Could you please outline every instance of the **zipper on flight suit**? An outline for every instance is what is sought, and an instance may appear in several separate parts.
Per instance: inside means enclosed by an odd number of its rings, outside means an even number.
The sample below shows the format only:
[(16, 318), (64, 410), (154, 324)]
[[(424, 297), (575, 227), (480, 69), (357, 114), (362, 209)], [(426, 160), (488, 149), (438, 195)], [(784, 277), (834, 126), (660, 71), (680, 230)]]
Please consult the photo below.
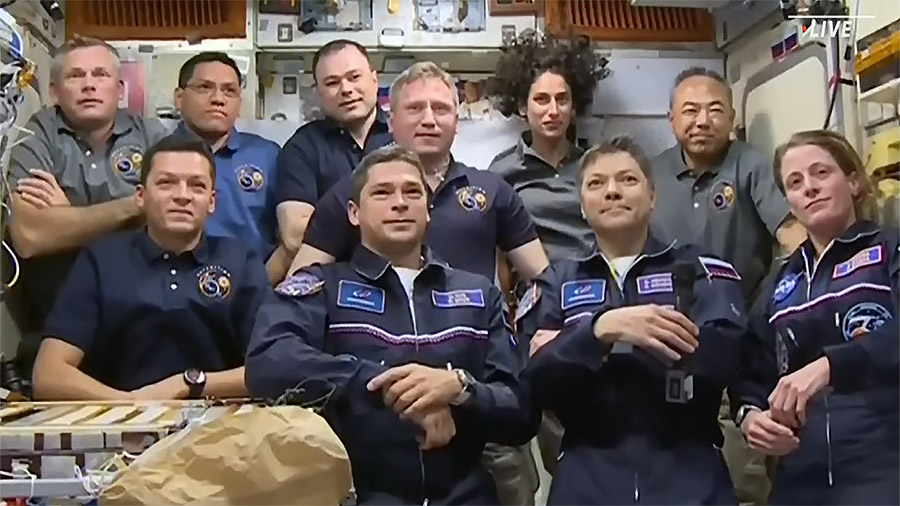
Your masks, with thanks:
[[(641, 254), (637, 256), (621, 274), (616, 271), (613, 266), (601, 252), (599, 256), (603, 259), (607, 266), (608, 271), (615, 282), (612, 288), (616, 290), (621, 299), (627, 306), (631, 301), (624, 293), (624, 286), (627, 276), (631, 269), (647, 256), (646, 254)], [(628, 455), (631, 449), (630, 443), (629, 447), (626, 451), (626, 456), (634, 467), (633, 492), (633, 502), (638, 503), (640, 499), (640, 492), (638, 466), (638, 455)]]
[[(833, 464), (831, 440), (830, 411), (828, 401), (828, 394), (826, 391), (823, 396), (824, 400), (825, 418), (826, 423), (825, 430), (827, 457), (827, 475), (829, 487), (833, 486)], [(809, 260), (805, 250), (801, 248), (801, 252), (804, 259), (804, 264), (807, 276), (807, 284), (806, 291), (808, 303), (811, 299), (811, 288), (818, 268), (835, 241), (833, 239), (826, 247), (818, 257), (814, 260), (811, 273), (809, 267)], [(838, 313), (835, 313), (835, 323), (839, 327), (839, 318)]]
[(828, 467), (827, 471), (828, 477), (828, 483), (829, 487), (833, 486), (833, 469), (831, 441), (830, 412), (828, 402), (828, 393), (825, 391), (824, 398), (826, 425), (826, 434), (827, 460)]
[[(404, 296), (408, 297), (408, 304), (414, 337), (414, 343), (415, 355), (418, 355), (419, 349), (419, 345), (417, 323), (415, 312), (416, 307), (414, 298), (416, 277), (414, 277), (410, 294), (407, 295), (405, 289), (403, 290)], [(424, 459), (424, 455), (421, 446), (417, 444), (417, 449), (419, 462), (421, 483), (420, 495), (422, 499), (423, 506), (427, 506), (429, 502), (426, 491), (426, 480)]]

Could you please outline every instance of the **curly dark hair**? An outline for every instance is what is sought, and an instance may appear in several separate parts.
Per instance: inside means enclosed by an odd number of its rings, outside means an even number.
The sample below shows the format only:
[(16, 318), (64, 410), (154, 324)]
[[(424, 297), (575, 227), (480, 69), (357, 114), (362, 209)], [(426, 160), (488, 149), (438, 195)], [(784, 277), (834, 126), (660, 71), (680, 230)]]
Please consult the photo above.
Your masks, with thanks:
[(574, 109), (576, 114), (582, 113), (591, 104), (595, 87), (598, 81), (606, 77), (610, 71), (606, 67), (608, 60), (594, 51), (586, 37), (571, 39), (558, 39), (550, 35), (541, 35), (529, 30), (524, 32), (502, 49), (502, 53), (495, 70), (495, 77), (489, 81), (486, 92), (497, 99), (496, 108), (506, 116), (519, 114), (519, 105), (526, 103), (531, 85), (539, 76), (548, 71), (562, 76), (571, 89)]

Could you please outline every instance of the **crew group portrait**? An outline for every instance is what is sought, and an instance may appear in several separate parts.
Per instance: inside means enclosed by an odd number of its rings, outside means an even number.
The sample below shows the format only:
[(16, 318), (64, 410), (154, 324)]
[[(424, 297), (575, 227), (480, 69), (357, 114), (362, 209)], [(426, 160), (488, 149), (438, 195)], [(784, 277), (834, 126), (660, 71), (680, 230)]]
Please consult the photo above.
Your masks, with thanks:
[(338, 37), (316, 50), (310, 71), (323, 116), (300, 126), (283, 145), (237, 127), (243, 100), (252, 101), (239, 66), (226, 52), (198, 52), (183, 62), (171, 93), (180, 118), (173, 126), (120, 109), (123, 70), (117, 50), (103, 39), (77, 36), (52, 57), (49, 88), (54, 104), (35, 113), (24, 125), (32, 134), (10, 149), (7, 240), (19, 261), (22, 279), (4, 301), (21, 333), (15, 363), (36, 401), (130, 403), (209, 399), (277, 399), (302, 385), (323, 385), (329, 393), (318, 411), (344, 446), (350, 462), (355, 503), (361, 505), (874, 505), (900, 505), (900, 329), (898, 323), (900, 248), (897, 228), (879, 225), (873, 202), (876, 189), (856, 148), (840, 133), (826, 129), (792, 132), (771, 156), (737, 137), (733, 89), (718, 71), (684, 67), (667, 89), (672, 146), (649, 154), (636, 137), (616, 135), (579, 143), (578, 121), (589, 114), (598, 82), (609, 74), (608, 61), (585, 42), (530, 33), (516, 38), (501, 51), (487, 95), (499, 112), (523, 125), (511, 143), (497, 146), (491, 162), (472, 167), (452, 155), (460, 128), (460, 89), (440, 63), (417, 61), (398, 74), (379, 103), (379, 76), (367, 47)]

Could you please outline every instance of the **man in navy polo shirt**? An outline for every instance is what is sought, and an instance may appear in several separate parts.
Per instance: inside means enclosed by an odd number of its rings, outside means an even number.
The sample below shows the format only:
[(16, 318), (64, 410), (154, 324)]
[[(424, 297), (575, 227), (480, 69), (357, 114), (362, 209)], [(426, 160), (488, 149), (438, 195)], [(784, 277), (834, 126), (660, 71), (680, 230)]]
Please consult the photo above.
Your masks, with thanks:
[(285, 144), (278, 159), (277, 212), (282, 248), (287, 255), (281, 267), (282, 278), (302, 243), (309, 218), (319, 200), (335, 182), (352, 172), (364, 155), (391, 142), (386, 116), (377, 109), (378, 80), (376, 72), (370, 67), (367, 50), (356, 42), (340, 39), (327, 43), (316, 52), (312, 60), (316, 93), (327, 118), (304, 124)]
[[(391, 106), (390, 126), (398, 145), (416, 152), (424, 164), (427, 182), (433, 194), (427, 243), (440, 258), (456, 268), (484, 275), (489, 279), (495, 279), (497, 247), (506, 252), (524, 279), (532, 279), (546, 267), (548, 262), (532, 220), (515, 190), (499, 176), (491, 172), (478, 170), (453, 160), (449, 152), (457, 130), (457, 93), (450, 76), (432, 62), (418, 62), (403, 72), (392, 85), (390, 94)], [(321, 199), (311, 220), (301, 249), (293, 263), (291, 271), (315, 263), (328, 263), (349, 258), (358, 241), (358, 230), (349, 223), (347, 210), (352, 184), (349, 176), (339, 182)]]
[(216, 212), (209, 217), (206, 230), (209, 236), (239, 238), (267, 259), (275, 249), (277, 242), (277, 229), (275, 211), (275, 177), (279, 147), (276, 143), (254, 134), (237, 131), (234, 126), (240, 110), (242, 101), (241, 75), (233, 59), (221, 52), (204, 52), (191, 57), (181, 68), (174, 98), (183, 120), (175, 132), (193, 134), (204, 140), (212, 149), (216, 165)]
[(259, 255), (240, 241), (230, 238), (210, 237), (203, 233), (206, 220), (215, 207), (215, 164), (206, 144), (194, 139), (170, 135), (148, 150), (135, 199), (147, 221), (147, 229), (108, 236), (81, 253), (60, 293), (46, 325), (33, 376), (35, 398), (53, 400), (105, 400), (198, 398), (202, 396), (233, 397), (245, 395), (243, 358), (258, 306), (270, 286)]

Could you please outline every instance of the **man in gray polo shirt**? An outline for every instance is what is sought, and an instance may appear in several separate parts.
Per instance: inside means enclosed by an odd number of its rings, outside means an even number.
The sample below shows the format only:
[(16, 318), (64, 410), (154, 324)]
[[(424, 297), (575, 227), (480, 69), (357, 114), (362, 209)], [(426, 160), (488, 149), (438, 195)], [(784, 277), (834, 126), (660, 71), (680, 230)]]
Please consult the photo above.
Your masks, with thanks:
[[(790, 215), (788, 203), (775, 184), (771, 159), (744, 142), (730, 140), (735, 116), (730, 88), (720, 74), (701, 68), (691, 68), (681, 73), (676, 79), (672, 93), (669, 117), (678, 144), (657, 156), (652, 162), (653, 175), (657, 188), (656, 201), (651, 226), (662, 240), (695, 244), (735, 265), (740, 272), (742, 286), (749, 306), (770, 268), (776, 239), (784, 253), (792, 252), (806, 237), (805, 229)], [(720, 419), (725, 437), (725, 456), (741, 504), (765, 504), (770, 486), (764, 457), (748, 449), (739, 430), (735, 429), (724, 403)]]
[(10, 161), (11, 217), (8, 228), (16, 254), (23, 260), (21, 278), (12, 291), (9, 308), (22, 334), (17, 361), (24, 377), (28, 377), (44, 321), (79, 249), (95, 239), (123, 227), (138, 225), (142, 221), (133, 194), (140, 177), (143, 152), (167, 132), (157, 120), (147, 120), (117, 109), (123, 86), (120, 80), (118, 55), (113, 47), (97, 39), (76, 37), (61, 48), (52, 61), (50, 91), (57, 106), (37, 112), (24, 127), (35, 133), (13, 148)]

